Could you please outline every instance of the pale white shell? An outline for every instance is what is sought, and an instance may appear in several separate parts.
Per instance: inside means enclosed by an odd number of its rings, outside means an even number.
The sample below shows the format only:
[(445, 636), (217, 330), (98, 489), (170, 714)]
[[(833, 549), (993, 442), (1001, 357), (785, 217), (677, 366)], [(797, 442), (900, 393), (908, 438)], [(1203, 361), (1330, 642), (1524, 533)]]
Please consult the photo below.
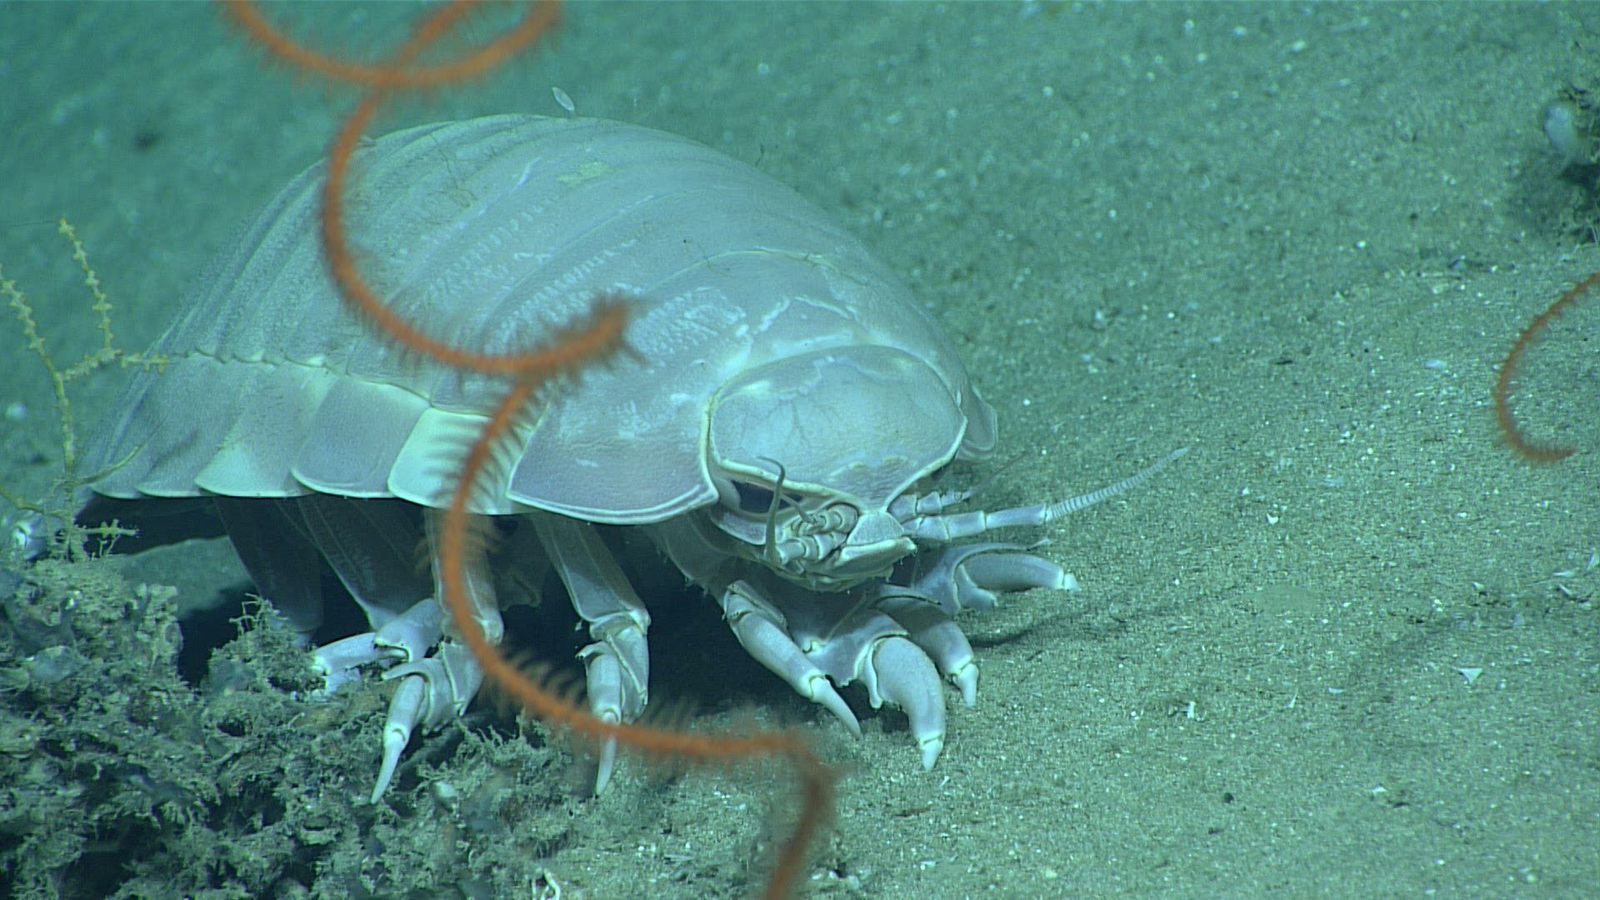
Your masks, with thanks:
[[(639, 353), (587, 373), (544, 405), (506, 482), (485, 492), (478, 511), (508, 514), (531, 506), (601, 523), (636, 524), (660, 521), (717, 501), (713, 452), (734, 469), (776, 456), (789, 471), (835, 482), (844, 494), (892, 495), (955, 456), (982, 457), (995, 445), (993, 413), (975, 393), (952, 345), (899, 279), (805, 199), (749, 166), (675, 135), (608, 121), (507, 115), (409, 129), (380, 138), (357, 154), (350, 226), (370, 280), (398, 311), (445, 341), (487, 351), (523, 349), (583, 314), (599, 293), (637, 297), (626, 340)], [(462, 441), (476, 432), (503, 386), (404, 355), (347, 312), (325, 272), (317, 230), (321, 164), (296, 177), (213, 264), (188, 295), (181, 315), (153, 349), (173, 359), (164, 373), (138, 374), (87, 447), (84, 472), (118, 466), (91, 487), (111, 497), (284, 497), (317, 492), (353, 497), (398, 497), (429, 506), (443, 502)], [(726, 388), (727, 417), (711, 424)]]

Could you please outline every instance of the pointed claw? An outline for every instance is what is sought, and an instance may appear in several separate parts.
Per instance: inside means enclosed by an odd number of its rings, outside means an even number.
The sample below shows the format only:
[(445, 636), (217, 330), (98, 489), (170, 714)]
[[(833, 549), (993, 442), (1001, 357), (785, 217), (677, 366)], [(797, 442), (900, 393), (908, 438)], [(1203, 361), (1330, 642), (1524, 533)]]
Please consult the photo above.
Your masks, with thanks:
[[(603, 640), (586, 646), (578, 654), (585, 664), (586, 684), (590, 710), (596, 717), (613, 724), (635, 720), (647, 703), (647, 684), (634, 673), (648, 670), (647, 646), (642, 628), (635, 626), (632, 619), (619, 618), (624, 627), (612, 628), (597, 626), (590, 631), (599, 633)], [(607, 739), (601, 746), (594, 791), (597, 796), (604, 790), (613, 772), (617, 747), (615, 739)]]
[(814, 676), (807, 679), (807, 686), (810, 690), (797, 686), (797, 690), (808, 699), (823, 706), (835, 715), (854, 737), (861, 738), (861, 731), (859, 723), (853, 712), (827, 679), (819, 671)]
[(909, 584), (886, 586), (890, 596), (906, 591), (936, 605), (949, 617), (964, 609), (995, 609), (1000, 594), (1039, 588), (1070, 590), (1079, 589), (1076, 579), (1056, 564), (1025, 552), (1031, 547), (1008, 543), (978, 543), (947, 547), (918, 556), (915, 573)]
[(937, 607), (913, 598), (895, 598), (882, 603), (883, 610), (905, 628), (911, 641), (923, 650), (942, 674), (959, 688), (965, 706), (975, 706), (979, 674), (974, 652), (969, 642), (956, 624)]
[(925, 653), (905, 637), (891, 636), (880, 640), (871, 653), (870, 664), (864, 667), (862, 674), (875, 708), (885, 700), (902, 709), (907, 714), (913, 736), (918, 744), (924, 769), (931, 769), (942, 751), (945, 733), (945, 711), (939, 675)]
[(370, 802), (376, 805), (391, 782), (400, 758), (423, 711), (428, 692), (425, 678), (418, 676), (405, 677), (392, 698), (383, 732), (382, 743), (383, 751), (380, 769)]
[[(591, 524), (560, 516), (538, 515), (529, 519), (551, 566), (567, 588), (574, 609), (584, 621), (594, 642), (581, 650), (578, 657), (584, 661), (590, 709), (597, 718), (613, 724), (635, 721), (648, 702), (649, 663), (647, 633), (651, 618), (603, 539)], [(613, 772), (617, 742), (610, 738), (601, 745), (596, 775), (595, 794), (604, 790)]]
[[(616, 656), (605, 643), (596, 643), (585, 647), (578, 655), (585, 662), (587, 692), (590, 709), (595, 717), (612, 724), (620, 723), (624, 697), (622, 682), (622, 667)], [(596, 772), (594, 793), (597, 797), (608, 784), (614, 770), (616, 743), (614, 739), (607, 739), (601, 746)]]
[(971, 580), (986, 590), (1000, 592), (1018, 592), (1037, 588), (1072, 591), (1079, 588), (1077, 580), (1055, 563), (1037, 556), (1021, 553), (994, 553), (978, 555), (966, 560), (963, 567)]
[(731, 589), (723, 600), (726, 618), (738, 641), (752, 657), (788, 683), (801, 695), (827, 708), (857, 737), (861, 736), (859, 722), (822, 671), (810, 662), (803, 652), (783, 629), (746, 598)]
[(979, 676), (979, 670), (974, 661), (969, 659), (961, 666), (954, 671), (947, 673), (950, 680), (957, 685), (961, 693), (964, 705), (970, 708), (975, 706)]
[(608, 784), (614, 770), (617, 746), (615, 738), (605, 740), (602, 746), (597, 764), (594, 794), (598, 797)]
[(376, 804), (389, 785), (400, 757), (417, 727), (436, 728), (463, 712), (481, 686), (484, 674), (481, 666), (464, 645), (446, 643), (439, 646), (438, 655), (393, 667), (383, 674), (383, 680), (402, 679), (392, 699), (383, 733), (383, 755), (378, 778), (371, 801)]

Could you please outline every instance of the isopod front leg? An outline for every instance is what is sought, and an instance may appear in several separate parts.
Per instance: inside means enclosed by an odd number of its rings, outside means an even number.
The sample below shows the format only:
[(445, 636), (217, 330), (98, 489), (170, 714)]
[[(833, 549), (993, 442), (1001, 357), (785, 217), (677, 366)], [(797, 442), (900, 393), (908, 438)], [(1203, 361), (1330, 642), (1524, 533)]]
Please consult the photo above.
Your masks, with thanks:
[[(358, 677), (368, 665), (393, 665), (381, 675), (386, 680), (399, 680), (384, 723), (380, 768), (371, 799), (375, 804), (387, 790), (407, 744), (418, 727), (436, 728), (461, 715), (481, 686), (484, 672), (469, 651), (447, 636), (446, 616), (440, 604), (439, 565), (434, 551), (432, 584), (416, 565), (415, 553), (421, 537), (414, 518), (399, 501), (361, 500), (315, 495), (280, 502), (280, 508), (298, 536), (312, 544), (363, 610), (372, 629), (314, 649), (313, 665), (323, 674), (328, 692)], [(486, 561), (480, 558), (468, 560), (465, 572), (473, 617), (495, 641), (504, 632)], [(439, 517), (430, 511), (424, 521), (432, 549)]]
[[(406, 619), (431, 622), (431, 632), (425, 635), (420, 628), (405, 627), (403, 644), (409, 651), (405, 661), (385, 671), (381, 678), (400, 682), (392, 696), (383, 731), (381, 768), (370, 800), (376, 804), (390, 783), (403, 752), (417, 728), (435, 729), (461, 716), (482, 686), (485, 672), (471, 651), (448, 635), (452, 630), (442, 607), (443, 588), (438, 536), (443, 520), (443, 512), (429, 509), (423, 514), (434, 578), (434, 594), (388, 626)], [(462, 563), (471, 618), (491, 641), (499, 643), (504, 629), (486, 556), (472, 553)], [(415, 645), (430, 638), (438, 646), (432, 655), (424, 657), (415, 650)], [(378, 631), (378, 644), (387, 644), (383, 628)]]
[[(567, 589), (574, 609), (586, 623), (593, 642), (578, 652), (585, 665), (587, 694), (591, 711), (596, 717), (612, 723), (631, 722), (642, 712), (648, 701), (648, 654), (647, 633), (651, 618), (637, 594), (592, 523), (547, 513), (528, 515), (545, 553)], [(615, 767), (616, 742), (610, 739), (601, 747), (594, 791), (597, 795), (604, 789)]]
[(830, 710), (858, 738), (862, 732), (855, 716), (833, 686), (859, 681), (865, 685), (874, 710), (886, 702), (905, 712), (925, 770), (931, 768), (944, 748), (945, 710), (939, 673), (923, 648), (914, 643), (901, 623), (874, 609), (860, 595), (799, 592), (771, 584), (766, 591), (750, 581), (736, 580), (718, 597), (726, 618), (737, 639), (752, 657), (789, 683), (798, 693)]
[(402, 754), (418, 726), (428, 729), (437, 728), (461, 716), (484, 682), (484, 671), (468, 647), (446, 638), (438, 647), (434, 655), (393, 667), (382, 674), (384, 680), (401, 680), (391, 700), (383, 732), (380, 770), (370, 801), (377, 804), (390, 783)]
[(985, 610), (995, 608), (1001, 594), (1037, 589), (1077, 590), (1076, 578), (1051, 561), (1025, 552), (1028, 547), (1007, 543), (977, 543), (940, 548), (919, 554), (898, 576), (909, 583), (881, 585), (875, 606), (903, 625), (911, 641), (923, 650), (944, 676), (960, 690), (965, 705), (972, 707), (976, 700), (979, 673), (972, 647), (952, 617), (966, 609)]
[(857, 739), (862, 735), (858, 720), (823, 671), (814, 664), (788, 631), (786, 618), (773, 602), (745, 580), (734, 582), (717, 596), (724, 618), (738, 641), (751, 657), (788, 683), (803, 697), (829, 709)]
[[(974, 543), (946, 547), (925, 551), (912, 558), (911, 565), (897, 576), (896, 581), (914, 595), (925, 597), (949, 617), (965, 609), (988, 610), (996, 607), (1000, 594), (1039, 589), (1073, 591), (1079, 589), (1076, 578), (1051, 561), (1025, 552), (1031, 547), (1007, 543)], [(898, 593), (897, 585), (889, 585), (884, 592), (891, 597)]]

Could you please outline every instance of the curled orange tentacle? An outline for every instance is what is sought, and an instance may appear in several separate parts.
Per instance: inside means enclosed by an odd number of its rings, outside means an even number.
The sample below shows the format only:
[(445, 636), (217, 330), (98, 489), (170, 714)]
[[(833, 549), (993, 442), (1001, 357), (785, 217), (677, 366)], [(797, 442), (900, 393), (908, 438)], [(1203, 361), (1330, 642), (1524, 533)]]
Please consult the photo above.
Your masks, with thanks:
[(409, 89), (443, 86), (471, 79), (492, 70), (552, 30), (559, 20), (559, 3), (554, 0), (538, 0), (514, 28), (462, 58), (431, 66), (407, 67), (417, 54), (456, 25), (475, 4), (461, 0), (446, 5), (419, 26), (405, 45), (387, 63), (367, 64), (352, 62), (311, 49), (284, 34), (261, 13), (254, 0), (223, 0), (223, 8), (250, 38), (285, 63), (335, 81), (372, 88)]
[(1528, 461), (1538, 463), (1554, 463), (1573, 455), (1577, 448), (1543, 445), (1533, 442), (1520, 427), (1510, 406), (1510, 399), (1517, 370), (1522, 358), (1538, 337), (1560, 316), (1600, 283), (1600, 272), (1596, 272), (1566, 292), (1530, 322), (1520, 335), (1502, 362), (1493, 394), (1496, 417), (1501, 433), (1515, 452)]

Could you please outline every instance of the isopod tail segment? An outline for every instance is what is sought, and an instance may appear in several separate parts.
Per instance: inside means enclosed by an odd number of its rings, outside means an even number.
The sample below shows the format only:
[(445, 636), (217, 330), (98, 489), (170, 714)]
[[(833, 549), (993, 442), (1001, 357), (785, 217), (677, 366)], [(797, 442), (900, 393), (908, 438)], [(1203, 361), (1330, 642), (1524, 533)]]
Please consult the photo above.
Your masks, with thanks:
[(506, 33), (450, 62), (416, 65), (417, 57), (459, 22), (474, 4), (456, 0), (424, 19), (407, 42), (384, 63), (352, 63), (310, 49), (276, 29), (251, 0), (225, 0), (225, 10), (250, 38), (289, 66), (368, 89), (330, 147), (323, 193), (321, 234), (329, 268), (344, 301), (388, 338), (407, 350), (455, 368), (506, 379), (510, 385), (482, 431), (468, 448), (446, 510), (437, 550), (444, 605), (462, 639), (484, 668), (486, 679), (535, 717), (596, 743), (610, 740), (663, 763), (729, 767), (755, 759), (783, 760), (793, 769), (802, 786), (802, 808), (790, 836), (782, 844), (764, 895), (771, 899), (791, 896), (803, 870), (809, 846), (832, 815), (836, 776), (795, 733), (771, 732), (734, 735), (705, 734), (599, 719), (564, 693), (525, 672), (488, 639), (471, 615), (466, 572), (483, 549), (468, 514), (474, 492), (543, 384), (626, 351), (622, 338), (629, 311), (621, 298), (596, 298), (588, 315), (540, 347), (518, 353), (486, 354), (440, 341), (385, 306), (360, 273), (346, 233), (344, 200), (352, 156), (383, 101), (394, 91), (455, 85), (489, 71), (550, 32), (559, 18), (556, 0), (533, 2), (520, 22)]
[(1532, 441), (1521, 428), (1510, 406), (1510, 399), (1518, 366), (1528, 350), (1542, 333), (1550, 327), (1552, 323), (1600, 284), (1600, 272), (1596, 272), (1567, 291), (1530, 322), (1520, 335), (1502, 362), (1493, 394), (1496, 417), (1500, 431), (1514, 452), (1529, 462), (1538, 463), (1554, 463), (1573, 455), (1577, 448), (1545, 445)]

